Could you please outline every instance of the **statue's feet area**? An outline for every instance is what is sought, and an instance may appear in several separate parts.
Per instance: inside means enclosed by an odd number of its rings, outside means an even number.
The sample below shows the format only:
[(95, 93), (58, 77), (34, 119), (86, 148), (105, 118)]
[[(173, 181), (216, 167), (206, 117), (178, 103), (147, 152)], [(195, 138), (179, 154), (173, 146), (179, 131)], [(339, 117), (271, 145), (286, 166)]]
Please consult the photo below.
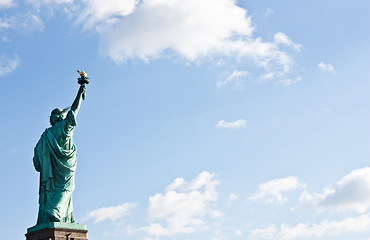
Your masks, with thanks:
[(51, 223), (46, 223), (38, 224), (34, 226), (27, 229), (27, 233), (33, 232), (36, 231), (43, 229), (52, 228), (71, 229), (78, 230), (86, 230), (86, 225), (81, 224), (77, 223), (72, 223), (54, 222), (49, 222)]

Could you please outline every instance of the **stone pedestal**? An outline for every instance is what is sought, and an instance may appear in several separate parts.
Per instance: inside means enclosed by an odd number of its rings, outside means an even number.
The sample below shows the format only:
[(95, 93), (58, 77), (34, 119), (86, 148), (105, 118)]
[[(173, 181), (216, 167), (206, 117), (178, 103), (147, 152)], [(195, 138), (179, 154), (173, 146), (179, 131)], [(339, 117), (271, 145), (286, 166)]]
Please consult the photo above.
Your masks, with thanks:
[(87, 235), (88, 232), (85, 225), (78, 224), (72, 223), (74, 224), (68, 223), (48, 223), (50, 224), (37, 225), (33, 227), (27, 229), (26, 240), (88, 240)]

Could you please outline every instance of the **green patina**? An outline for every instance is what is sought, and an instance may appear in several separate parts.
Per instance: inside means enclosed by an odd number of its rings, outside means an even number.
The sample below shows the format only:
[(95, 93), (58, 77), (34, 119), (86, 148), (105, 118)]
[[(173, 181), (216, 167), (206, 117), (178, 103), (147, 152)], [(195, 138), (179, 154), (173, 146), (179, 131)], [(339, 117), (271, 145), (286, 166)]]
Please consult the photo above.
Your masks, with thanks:
[(84, 225), (75, 223), (73, 212), (72, 193), (75, 187), (74, 179), (77, 161), (76, 160), (76, 149), (72, 138), (74, 129), (77, 124), (76, 117), (80, 107), (82, 98), (86, 90), (86, 84), (81, 84), (77, 94), (76, 98), (67, 114), (64, 114), (68, 109), (54, 109), (51, 114), (50, 119), (51, 127), (47, 128), (42, 135), (35, 148), (33, 161), (36, 171), (40, 172), (39, 205), (38, 219), (36, 226), (28, 229), (28, 231), (35, 231), (40, 229), (58, 226), (64, 228), (81, 229)]

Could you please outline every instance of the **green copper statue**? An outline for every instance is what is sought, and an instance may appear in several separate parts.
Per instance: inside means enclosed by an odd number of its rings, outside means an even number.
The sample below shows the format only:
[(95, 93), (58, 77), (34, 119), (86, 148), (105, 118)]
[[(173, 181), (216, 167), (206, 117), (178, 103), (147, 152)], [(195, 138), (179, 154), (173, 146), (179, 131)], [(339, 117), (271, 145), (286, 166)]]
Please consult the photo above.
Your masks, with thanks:
[(74, 223), (72, 197), (72, 193), (75, 186), (74, 181), (76, 166), (76, 148), (72, 139), (74, 127), (77, 125), (76, 116), (80, 107), (82, 99), (86, 91), (86, 86), (88, 79), (85, 72), (79, 72), (81, 76), (78, 80), (81, 85), (78, 91), (76, 98), (67, 114), (66, 113), (69, 108), (63, 109), (56, 108), (51, 112), (50, 121), (51, 126), (44, 131), (34, 150), (34, 156), (33, 161), (36, 171), (40, 172), (39, 208), (37, 224), (55, 222)]

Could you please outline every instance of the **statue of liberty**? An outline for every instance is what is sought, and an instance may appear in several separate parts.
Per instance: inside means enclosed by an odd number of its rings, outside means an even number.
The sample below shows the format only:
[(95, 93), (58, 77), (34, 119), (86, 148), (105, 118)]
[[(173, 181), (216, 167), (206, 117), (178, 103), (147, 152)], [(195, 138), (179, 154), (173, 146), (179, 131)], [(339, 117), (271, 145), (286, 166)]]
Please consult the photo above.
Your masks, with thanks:
[(86, 90), (86, 84), (89, 82), (85, 72), (79, 72), (81, 76), (79, 79), (80, 87), (76, 97), (71, 107), (64, 109), (57, 108), (51, 111), (50, 122), (51, 126), (44, 131), (34, 150), (34, 156), (33, 161), (36, 171), (40, 172), (39, 201), (39, 207), (37, 225), (51, 222), (74, 223), (75, 221), (73, 215), (72, 193), (75, 187), (74, 181), (76, 166), (76, 148), (72, 139), (74, 127), (77, 125), (76, 116), (80, 108), (81, 102), (84, 97)]

